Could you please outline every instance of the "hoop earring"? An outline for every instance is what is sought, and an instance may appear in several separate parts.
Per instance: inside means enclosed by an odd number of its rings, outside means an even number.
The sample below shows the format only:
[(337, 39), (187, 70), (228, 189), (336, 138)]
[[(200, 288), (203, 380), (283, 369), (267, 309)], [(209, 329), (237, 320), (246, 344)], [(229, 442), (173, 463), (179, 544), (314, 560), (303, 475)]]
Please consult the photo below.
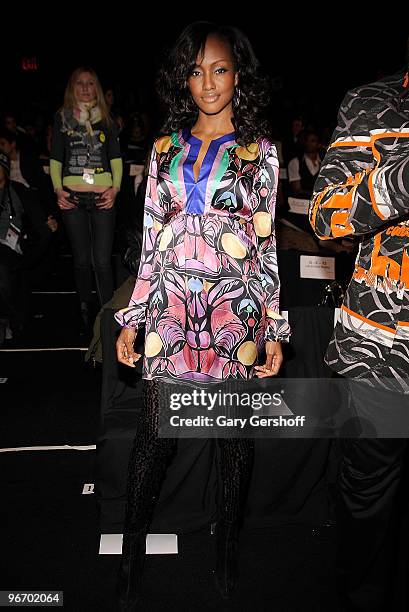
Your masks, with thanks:
[(191, 104), (191, 102), (187, 97), (184, 102), (184, 112), (189, 113), (192, 111)]

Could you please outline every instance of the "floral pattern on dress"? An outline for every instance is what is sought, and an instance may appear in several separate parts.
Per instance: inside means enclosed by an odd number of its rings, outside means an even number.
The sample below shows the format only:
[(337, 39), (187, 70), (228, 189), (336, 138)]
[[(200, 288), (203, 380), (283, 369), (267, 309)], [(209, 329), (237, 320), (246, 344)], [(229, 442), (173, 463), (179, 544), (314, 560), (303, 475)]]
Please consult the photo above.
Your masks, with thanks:
[(279, 167), (275, 145), (265, 137), (245, 148), (236, 143), (233, 132), (214, 140), (209, 145), (196, 180), (193, 168), (203, 143), (186, 129), (155, 140), (151, 156), (144, 214), (144, 231), (141, 261), (135, 287), (128, 307), (115, 312), (115, 318), (122, 326), (136, 328), (146, 325), (143, 377), (149, 379), (156, 377), (206, 382), (216, 382), (227, 378), (246, 379), (254, 376), (254, 368), (266, 341), (288, 341), (291, 332), (288, 323), (279, 313), (279, 288), (274, 222), (275, 206)]

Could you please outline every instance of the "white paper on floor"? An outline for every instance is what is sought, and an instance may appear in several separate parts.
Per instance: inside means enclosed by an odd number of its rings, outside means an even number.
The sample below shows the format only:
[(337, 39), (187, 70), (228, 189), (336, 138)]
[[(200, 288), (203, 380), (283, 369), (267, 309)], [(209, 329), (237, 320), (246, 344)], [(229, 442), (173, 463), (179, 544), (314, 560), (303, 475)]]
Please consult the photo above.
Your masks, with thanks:
[[(177, 534), (147, 534), (146, 543), (146, 554), (177, 554), (178, 552)], [(122, 534), (101, 534), (99, 554), (121, 554), (122, 550)]]
[(146, 554), (177, 554), (178, 550), (177, 535), (175, 534), (148, 534), (146, 544)]

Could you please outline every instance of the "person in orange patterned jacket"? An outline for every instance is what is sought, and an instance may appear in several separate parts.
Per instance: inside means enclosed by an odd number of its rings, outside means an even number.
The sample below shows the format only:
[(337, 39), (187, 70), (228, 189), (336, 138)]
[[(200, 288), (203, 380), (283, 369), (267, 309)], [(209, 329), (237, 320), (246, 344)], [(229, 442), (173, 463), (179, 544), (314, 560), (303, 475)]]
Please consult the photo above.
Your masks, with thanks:
[(341, 105), (336, 128), (316, 182), (309, 210), (310, 223), (320, 240), (357, 236), (360, 241), (355, 267), (325, 358), (326, 363), (340, 375), (340, 384), (345, 383), (360, 429), (358, 436), (340, 438), (341, 460), (337, 490), (337, 518), (339, 538), (337, 557), (337, 583), (344, 610), (386, 610), (387, 570), (392, 566), (390, 526), (396, 504), (396, 492), (402, 475), (403, 459), (409, 434), (409, 178), (409, 78), (407, 68), (398, 73), (348, 91)]
[(339, 121), (315, 185), (309, 213), (310, 221), (317, 236), (323, 240), (348, 236), (360, 236), (361, 240), (355, 268), (333, 337), (326, 355), (327, 364), (343, 376), (368, 379), (394, 391), (409, 393), (409, 304), (407, 290), (409, 286), (409, 258), (407, 250), (409, 233), (409, 115), (408, 76), (400, 74), (347, 92), (339, 112)]

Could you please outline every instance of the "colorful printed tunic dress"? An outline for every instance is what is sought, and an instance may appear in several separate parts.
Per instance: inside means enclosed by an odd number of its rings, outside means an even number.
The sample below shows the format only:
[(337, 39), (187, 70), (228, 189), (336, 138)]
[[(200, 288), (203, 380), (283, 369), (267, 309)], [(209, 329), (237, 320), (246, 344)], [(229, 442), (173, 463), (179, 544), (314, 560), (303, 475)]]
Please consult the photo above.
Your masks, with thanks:
[(229, 378), (241, 380), (251, 378), (266, 340), (288, 341), (290, 333), (289, 325), (279, 312), (279, 283), (274, 226), (274, 218), (279, 166), (275, 146), (265, 137), (245, 148), (236, 143), (234, 131), (210, 142), (196, 180), (193, 168), (203, 143), (187, 129), (156, 139), (151, 156), (145, 204), (143, 244), (139, 271), (129, 306), (114, 314), (121, 326), (137, 328), (145, 324), (145, 346), (143, 366), (143, 378), (181, 379), (204, 382), (216, 382)]

